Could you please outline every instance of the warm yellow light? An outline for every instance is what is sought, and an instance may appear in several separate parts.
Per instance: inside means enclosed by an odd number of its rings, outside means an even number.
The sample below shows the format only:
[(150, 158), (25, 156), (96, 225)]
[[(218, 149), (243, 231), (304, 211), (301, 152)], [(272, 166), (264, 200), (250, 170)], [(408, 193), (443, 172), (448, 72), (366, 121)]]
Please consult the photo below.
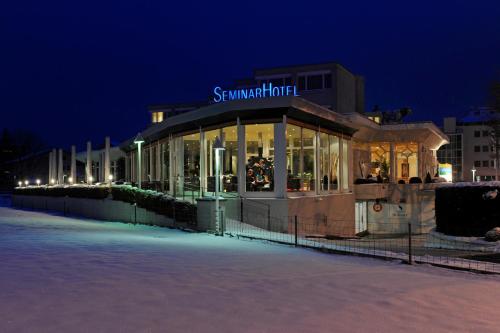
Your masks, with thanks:
[(71, 177), (68, 178), (69, 183), (73, 183), (73, 178)]
[(51, 184), (55, 184), (55, 179), (51, 179), (50, 183), (51, 181)]
[(23, 186), (22, 185), (22, 182), (20, 180), (18, 183), (19, 187)]

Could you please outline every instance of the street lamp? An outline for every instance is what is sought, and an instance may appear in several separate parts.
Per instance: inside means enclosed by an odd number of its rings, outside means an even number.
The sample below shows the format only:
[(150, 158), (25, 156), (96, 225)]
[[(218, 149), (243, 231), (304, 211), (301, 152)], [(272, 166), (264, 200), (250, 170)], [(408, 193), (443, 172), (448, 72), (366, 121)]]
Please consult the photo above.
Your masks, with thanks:
[(142, 136), (140, 132), (139, 132), (135, 138), (133, 143), (137, 145), (138, 153), (137, 164), (138, 162), (137, 169), (137, 184), (139, 189), (143, 188), (142, 187), (142, 183), (141, 180), (142, 172), (141, 168), (142, 164), (141, 150), (141, 146), (145, 141)]
[(25, 180), (25, 186), (28, 186), (29, 185), (29, 181), (27, 180)]
[(108, 177), (109, 182), (109, 186), (113, 185), (112, 184), (113, 179), (113, 175), (111, 173)]
[(41, 179), (36, 179), (36, 182), (37, 186), (40, 186), (41, 181), (39, 180)]
[(89, 176), (88, 179), (89, 184), (91, 185), (93, 181), (93, 177), (91, 176)]
[(19, 187), (22, 187), (22, 181), (19, 181), (18, 184)]
[(71, 185), (73, 183), (73, 179), (74, 178), (70, 177), (69, 176), (68, 181)]
[(221, 158), (222, 160), (222, 156), (220, 153), (225, 150), (225, 149), (220, 138), (217, 136), (214, 142), (213, 148), (215, 152), (215, 186), (216, 208), (215, 216), (216, 228), (217, 232), (223, 235), (223, 231), (221, 227), (220, 212), (219, 192), (220, 188), (221, 173), (220, 166), (222, 163)]
[(470, 171), (472, 171), (472, 174), (473, 182), (477, 181), (474, 179), (476, 178), (475, 175), (477, 170), (474, 168)]
[(55, 183), (55, 179), (52, 178), (50, 181), (51, 185), (54, 185)]

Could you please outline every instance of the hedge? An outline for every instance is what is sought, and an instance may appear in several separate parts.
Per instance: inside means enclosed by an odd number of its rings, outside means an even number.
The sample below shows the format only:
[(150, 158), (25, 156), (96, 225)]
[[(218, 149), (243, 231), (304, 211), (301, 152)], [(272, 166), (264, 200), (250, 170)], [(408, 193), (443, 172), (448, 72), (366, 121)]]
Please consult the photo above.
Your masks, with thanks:
[(178, 201), (171, 197), (162, 193), (149, 190), (143, 190), (133, 187), (124, 185), (122, 186), (114, 186), (110, 188), (105, 186), (86, 186), (64, 187), (47, 187), (43, 186), (39, 187), (15, 188), (14, 194), (21, 195), (63, 197), (65, 196), (78, 198), (101, 199), (106, 199), (111, 193), (111, 199), (126, 202), (132, 204), (137, 204), (137, 206), (174, 219), (178, 222), (183, 222), (192, 224), (196, 224), (196, 205), (186, 202)]
[(435, 206), (436, 222), (436, 230), (447, 235), (458, 236), (471, 236), (482, 237), (488, 231), (495, 227), (500, 226), (500, 193), (494, 198), (487, 198), (484, 194), (489, 193), (493, 194), (495, 190), (500, 191), (500, 184), (496, 183), (497, 185), (493, 186), (489, 186), (485, 184), (473, 185), (463, 185), (447, 186), (436, 188)]

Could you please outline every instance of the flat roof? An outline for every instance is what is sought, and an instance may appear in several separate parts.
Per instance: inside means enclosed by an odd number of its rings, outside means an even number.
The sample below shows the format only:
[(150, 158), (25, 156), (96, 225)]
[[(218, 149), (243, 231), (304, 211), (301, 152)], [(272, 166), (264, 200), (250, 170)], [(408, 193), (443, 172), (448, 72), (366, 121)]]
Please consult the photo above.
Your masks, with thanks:
[[(231, 122), (235, 122), (239, 116), (241, 122), (245, 123), (270, 121), (277, 122), (285, 115), (290, 118), (315, 126), (319, 126), (332, 131), (352, 136), (357, 129), (348, 118), (340, 114), (299, 97), (289, 96), (268, 98), (240, 100), (236, 100), (213, 104), (182, 114), (169, 118), (160, 123), (152, 125), (140, 133), (146, 141), (156, 141), (169, 135), (196, 130), (202, 127), (207, 127), (221, 125)], [(122, 149), (128, 150), (134, 148), (133, 137), (121, 144)]]

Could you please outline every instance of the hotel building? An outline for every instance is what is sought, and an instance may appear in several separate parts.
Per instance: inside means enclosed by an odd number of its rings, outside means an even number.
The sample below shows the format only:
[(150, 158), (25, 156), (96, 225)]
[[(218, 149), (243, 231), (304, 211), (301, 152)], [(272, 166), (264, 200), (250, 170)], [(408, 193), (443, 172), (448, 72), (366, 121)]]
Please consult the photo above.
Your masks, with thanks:
[[(402, 198), (408, 190), (400, 190), (397, 183), (409, 183), (437, 173), (436, 151), (449, 140), (447, 136), (431, 122), (409, 123), (388, 121), (389, 117), (364, 113), (364, 80), (336, 63), (319, 64), (255, 70), (252, 78), (237, 81), (233, 87), (214, 89), (214, 94), (209, 102), (178, 105), (157, 105), (149, 107), (152, 123), (140, 133), (145, 140), (141, 153), (142, 187), (168, 192), (177, 197), (195, 201), (212, 196), (215, 190), (215, 161), (213, 145), (217, 136), (225, 147), (221, 169), (223, 173), (220, 190), (225, 198), (226, 218), (243, 218), (245, 222), (264, 227), (267, 220), (282, 221), (284, 231), (292, 216), (309, 216), (317, 226), (317, 232), (328, 234), (340, 226), (350, 234), (365, 231), (371, 222), (390, 217), (392, 207), (373, 215), (371, 204), (382, 201), (388, 205), (412, 204), (412, 200), (418, 201), (422, 184), (412, 188), (412, 194)], [(126, 153), (125, 172), (127, 181), (136, 183), (138, 179), (138, 148), (132, 137), (120, 146)], [(368, 178), (380, 180), (378, 184), (354, 185)], [(408, 218), (419, 219), (420, 213), (412, 212)], [(264, 93), (280, 86), (280, 93)], [(403, 226), (406, 220), (398, 218)]]

